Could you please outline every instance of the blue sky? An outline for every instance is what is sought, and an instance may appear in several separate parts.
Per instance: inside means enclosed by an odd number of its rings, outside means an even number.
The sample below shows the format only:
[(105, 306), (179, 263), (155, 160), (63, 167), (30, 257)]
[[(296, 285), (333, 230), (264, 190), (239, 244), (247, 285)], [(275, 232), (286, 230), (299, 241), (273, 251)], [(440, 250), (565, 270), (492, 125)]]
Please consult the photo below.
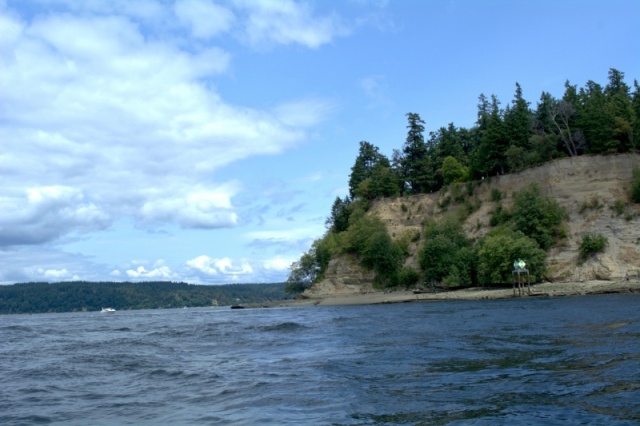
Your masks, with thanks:
[(289, 267), (325, 230), (324, 223), (335, 197), (347, 195), (348, 177), (362, 139), (372, 143), (388, 156), (405, 142), (407, 111), (421, 114), (428, 133), (450, 123), (467, 128), (474, 125), (478, 95), (496, 94), (504, 107), (512, 100), (517, 81), (533, 109), (543, 90), (561, 97), (566, 79), (582, 87), (589, 79), (605, 85), (609, 67), (622, 71), (629, 86), (640, 77), (640, 2), (633, 0), (593, 1), (586, 0), (522, 1), (327, 0), (323, 1), (253, 0), (104, 1), (100, 0), (0, 0), (0, 283), (73, 280), (169, 280), (211, 284), (285, 281)]

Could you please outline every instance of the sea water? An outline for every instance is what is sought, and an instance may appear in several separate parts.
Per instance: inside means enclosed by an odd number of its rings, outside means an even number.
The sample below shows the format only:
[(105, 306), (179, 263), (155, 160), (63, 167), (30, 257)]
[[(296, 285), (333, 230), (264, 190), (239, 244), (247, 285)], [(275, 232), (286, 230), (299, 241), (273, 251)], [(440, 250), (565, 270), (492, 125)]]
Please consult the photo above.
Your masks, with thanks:
[(458, 301), (356, 306), (243, 309), (213, 308), (77, 313), (0, 316), (0, 425), (42, 424), (89, 425), (189, 425), (193, 424), (230, 425), (272, 424), (277, 425), (479, 425), (550, 424), (631, 425), (640, 423), (640, 294), (624, 294), (559, 298), (529, 298), (489, 301)]

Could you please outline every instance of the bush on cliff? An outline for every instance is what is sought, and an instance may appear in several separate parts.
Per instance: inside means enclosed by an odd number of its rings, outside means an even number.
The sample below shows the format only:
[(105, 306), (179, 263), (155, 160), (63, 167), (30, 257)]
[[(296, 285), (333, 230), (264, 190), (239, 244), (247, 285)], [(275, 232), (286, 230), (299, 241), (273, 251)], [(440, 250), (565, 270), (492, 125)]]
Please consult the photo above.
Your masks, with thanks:
[(579, 249), (580, 254), (580, 258), (582, 261), (586, 260), (591, 256), (595, 254), (604, 250), (608, 244), (608, 241), (606, 237), (600, 234), (585, 234), (582, 239)]
[(564, 221), (567, 216), (566, 211), (554, 200), (548, 197), (543, 196), (538, 185), (532, 182), (524, 191), (517, 194), (514, 201), (512, 216), (513, 223), (516, 229), (520, 231), (537, 242), (542, 249), (546, 250), (553, 246), (556, 240), (562, 238), (566, 235), (566, 231), (563, 226)]
[(424, 274), (424, 278), (427, 283), (438, 282), (452, 287), (469, 286), (475, 281), (475, 256), (470, 243), (459, 223), (450, 219), (439, 222), (431, 221), (425, 225), (425, 243), (420, 253), (419, 262)]
[(512, 278), (513, 262), (518, 259), (524, 260), (530, 273), (531, 282), (536, 282), (542, 280), (546, 270), (545, 266), (546, 252), (540, 248), (537, 242), (520, 231), (515, 231), (509, 228), (504, 228), (486, 236), (479, 242), (478, 257), (478, 282), (483, 285), (502, 284), (511, 282)]

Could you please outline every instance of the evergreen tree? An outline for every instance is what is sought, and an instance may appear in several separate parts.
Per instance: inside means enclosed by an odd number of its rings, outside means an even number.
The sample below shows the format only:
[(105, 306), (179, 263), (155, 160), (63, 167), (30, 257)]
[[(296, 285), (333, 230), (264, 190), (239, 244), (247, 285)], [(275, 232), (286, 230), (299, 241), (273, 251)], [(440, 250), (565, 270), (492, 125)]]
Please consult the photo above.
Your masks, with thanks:
[(427, 146), (424, 140), (424, 122), (417, 113), (407, 113), (408, 123), (408, 132), (402, 153), (402, 173), (409, 190), (413, 193), (420, 193), (428, 191), (433, 185), (435, 172), (432, 159), (427, 156)]
[(440, 161), (449, 156), (453, 157), (462, 164), (467, 164), (467, 160), (468, 140), (464, 140), (464, 129), (458, 130), (453, 123), (449, 123), (448, 128), (441, 127), (436, 133), (432, 134), (432, 145), (437, 152), (437, 156)]
[(361, 182), (356, 191), (356, 197), (368, 200), (371, 200), (382, 197), (398, 196), (400, 192), (396, 176), (390, 167), (385, 166), (381, 163), (379, 163), (374, 166), (371, 177), (368, 178)]
[(349, 188), (350, 196), (352, 199), (356, 197), (357, 190), (361, 182), (371, 177), (374, 167), (378, 164), (387, 167), (391, 167), (388, 158), (379, 152), (379, 148), (369, 142), (361, 141), (360, 144), (359, 153), (351, 170), (351, 173), (349, 179)]
[(504, 122), (508, 138), (510, 144), (528, 151), (529, 140), (532, 134), (532, 115), (529, 107), (529, 103), (523, 98), (521, 86), (516, 82), (516, 91), (510, 110), (505, 113)]
[(499, 107), (499, 101), (495, 95), (491, 95), (491, 104), (488, 103), (485, 97), (481, 95), (481, 102), (479, 106), (477, 142), (474, 147), (471, 164), (472, 174), (476, 177), (484, 176), (494, 174), (504, 174), (506, 171), (506, 152), (508, 148), (508, 137), (502, 116), (502, 112)]
[(586, 88), (580, 88), (579, 95), (581, 106), (581, 112), (579, 119), (580, 126), (584, 132), (589, 153), (607, 153), (616, 152), (618, 148), (618, 144), (613, 138), (613, 116), (607, 105), (607, 101), (602, 86), (590, 80), (586, 83)]
[(350, 198), (347, 196), (343, 199), (336, 197), (331, 209), (331, 215), (325, 222), (331, 232), (338, 233), (345, 231), (349, 225), (349, 219), (351, 211), (350, 208), (351, 202)]
[(624, 73), (612, 68), (609, 72), (609, 82), (604, 90), (607, 106), (607, 112), (611, 117), (612, 123), (612, 138), (618, 152), (627, 152), (631, 150), (634, 144), (634, 128), (637, 117), (634, 111), (630, 94), (630, 87), (623, 81)]
[(539, 102), (532, 118), (532, 130), (533, 134), (530, 138), (530, 144), (531, 148), (537, 155), (540, 162), (548, 161), (559, 156), (558, 147), (561, 143), (561, 139), (551, 113), (557, 102), (548, 92), (542, 92)]
[(632, 106), (634, 113), (635, 120), (634, 123), (634, 127), (632, 143), (632, 150), (637, 151), (640, 149), (640, 86), (637, 80), (634, 80), (634, 91), (632, 95)]

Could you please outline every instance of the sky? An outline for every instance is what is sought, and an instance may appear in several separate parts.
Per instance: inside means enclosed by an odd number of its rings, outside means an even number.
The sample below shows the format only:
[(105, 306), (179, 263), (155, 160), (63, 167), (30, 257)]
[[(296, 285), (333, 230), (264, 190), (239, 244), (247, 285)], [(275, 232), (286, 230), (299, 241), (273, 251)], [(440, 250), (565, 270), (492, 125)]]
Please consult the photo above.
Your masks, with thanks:
[(369, 141), (390, 157), (405, 141), (408, 111), (420, 114), (427, 133), (449, 124), (467, 128), (475, 124), (479, 94), (496, 95), (504, 108), (513, 98), (517, 81), (534, 109), (543, 90), (561, 98), (566, 80), (581, 87), (590, 79), (605, 86), (610, 67), (622, 71), (629, 86), (640, 76), (640, 0), (299, 0), (0, 0), (0, 283), (79, 280), (96, 281), (172, 280), (200, 284), (284, 282), (291, 264), (326, 232), (325, 222), (335, 198), (347, 196), (349, 173), (357, 155), (360, 141)]

